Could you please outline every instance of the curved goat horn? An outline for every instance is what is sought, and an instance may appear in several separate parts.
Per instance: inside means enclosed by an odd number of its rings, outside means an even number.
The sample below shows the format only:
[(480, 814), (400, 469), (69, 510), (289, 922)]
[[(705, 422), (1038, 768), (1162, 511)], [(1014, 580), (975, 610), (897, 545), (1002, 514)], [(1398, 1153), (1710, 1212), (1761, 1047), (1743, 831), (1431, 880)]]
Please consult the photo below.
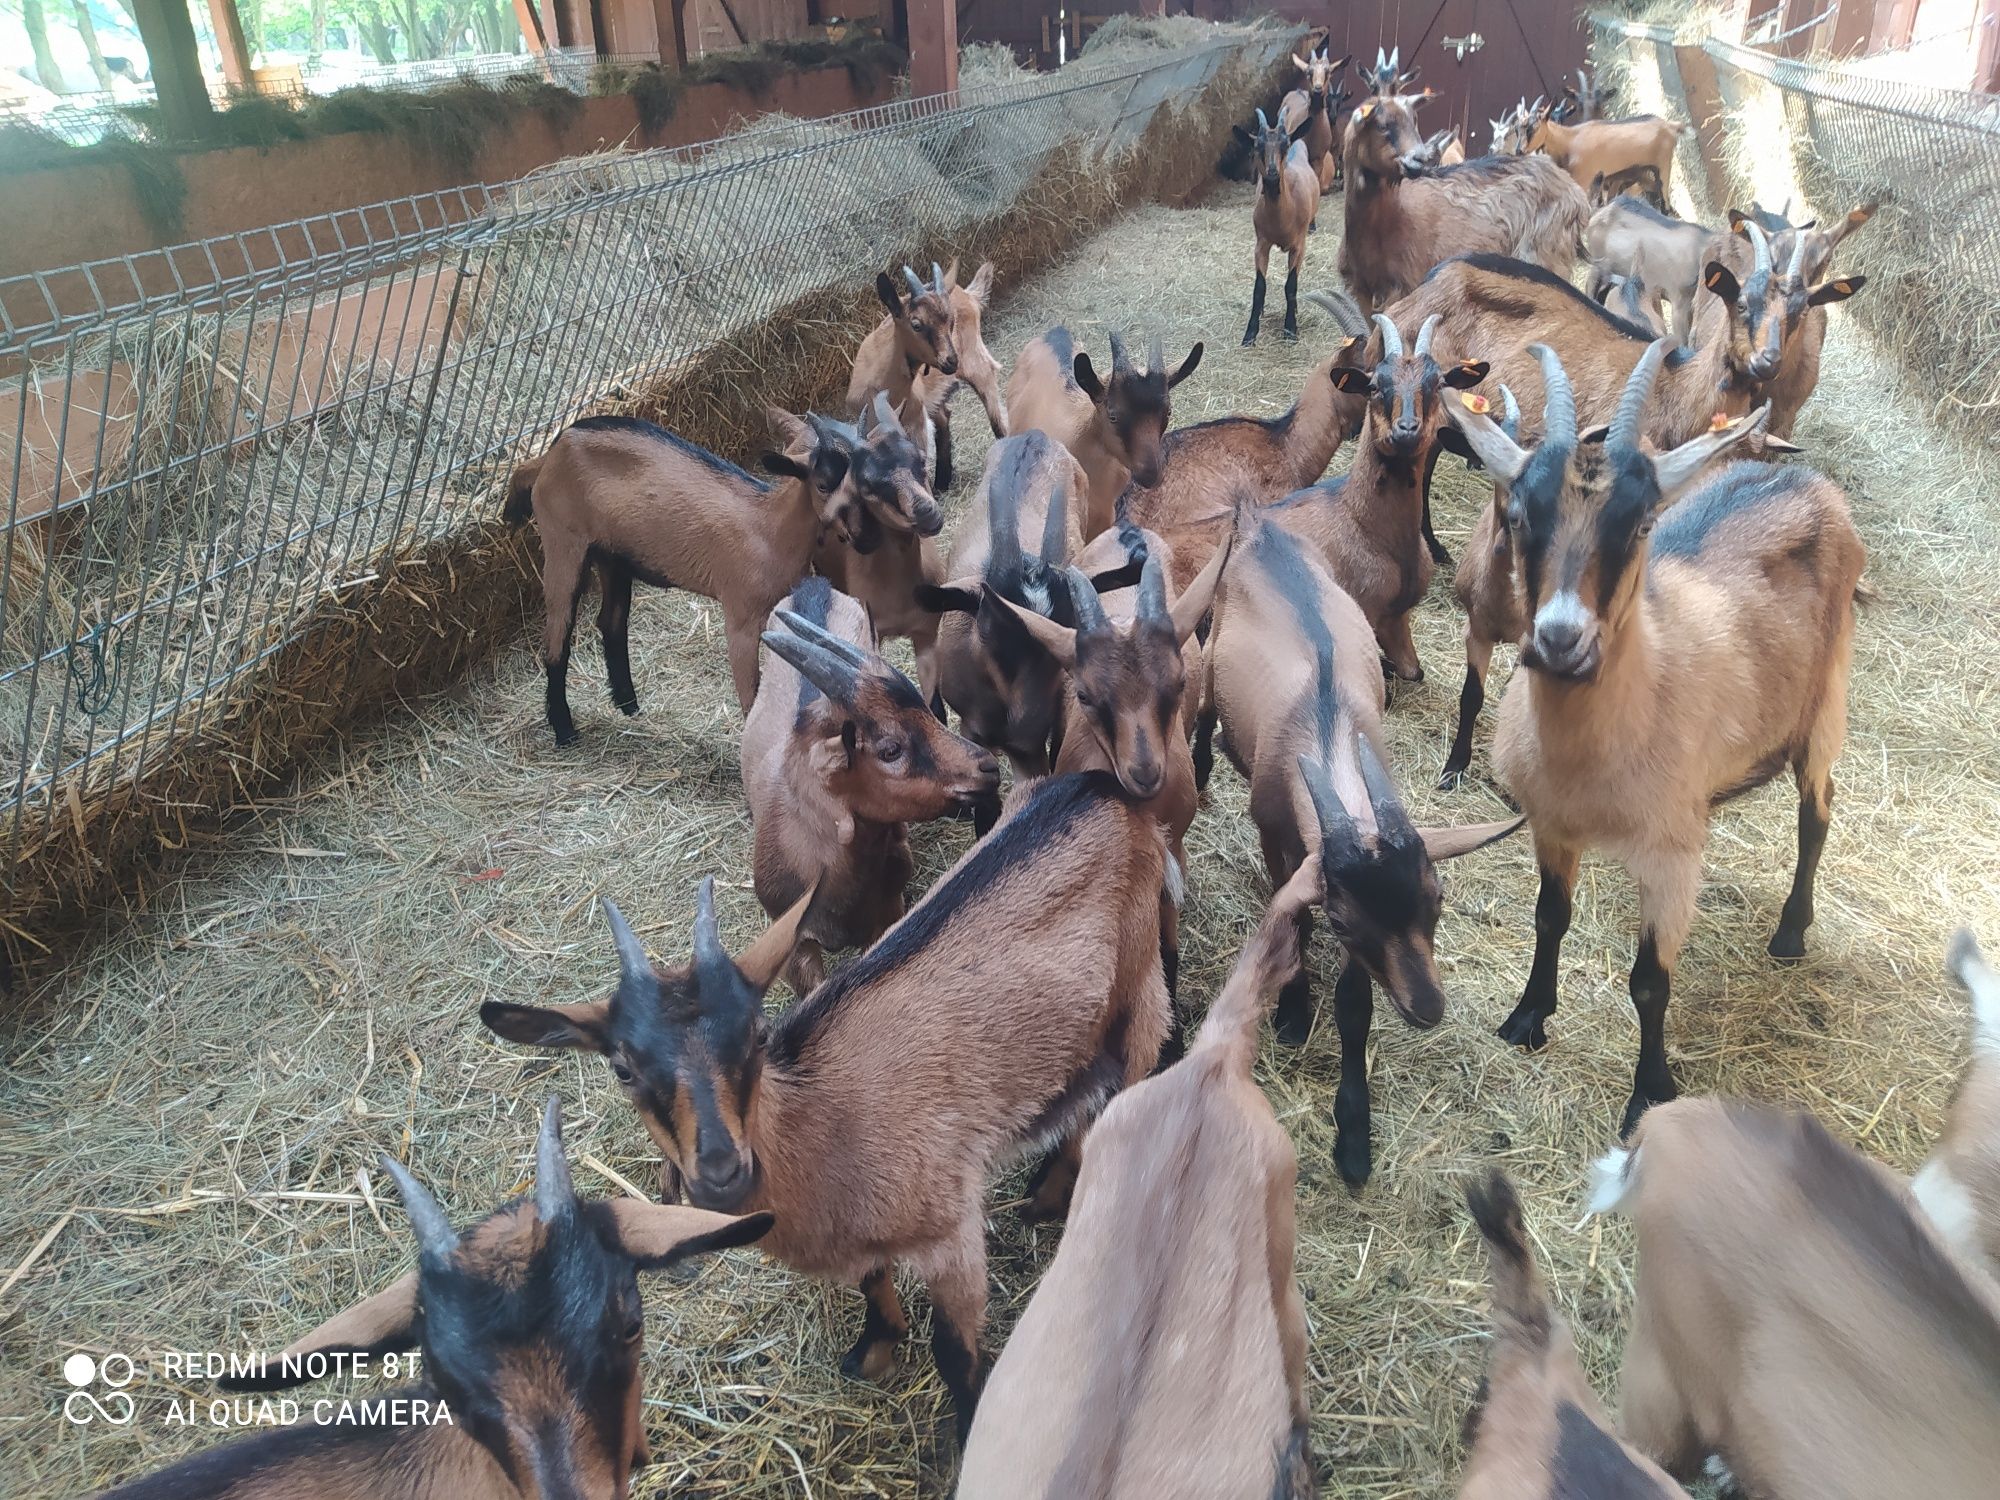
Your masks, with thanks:
[(1419, 357), (1429, 356), (1431, 350), (1434, 333), (1437, 326), (1441, 321), (1442, 313), (1433, 313), (1425, 320), (1420, 329), (1414, 348), (1415, 355)]
[[(845, 706), (853, 702), (857, 688), (857, 670), (853, 665), (819, 643), (782, 631), (765, 631), (761, 637), (762, 643), (775, 655), (790, 665), (832, 704)], [(790, 613), (781, 611), (781, 618)]]
[(1109, 623), (1101, 602), (1089, 578), (1073, 565), (1067, 565), (1063, 571), (1072, 601), (1072, 609), (1078, 633), (1089, 633), (1107, 629)]
[(944, 272), (938, 263), (934, 261), (932, 267), (932, 280), (935, 291), (941, 296), (945, 294), (945, 284)]
[(907, 264), (902, 269), (913, 295), (919, 297), (924, 296), (927, 290), (923, 282)]
[(1323, 841), (1337, 842), (1343, 846), (1358, 845), (1358, 835), (1352, 818), (1340, 800), (1332, 784), (1330, 773), (1325, 763), (1316, 757), (1302, 754), (1297, 757), (1297, 765), (1312, 801)]
[(1768, 276), (1772, 270), (1772, 260), (1769, 240), (1762, 228), (1753, 221), (1746, 221), (1745, 227), (1752, 244), (1755, 258), (1753, 275)]
[(1405, 351), (1401, 337), (1393, 322), (1382, 313), (1373, 314), (1372, 320), (1381, 332), (1383, 344), (1383, 357), (1385, 361), (1402, 357)]
[(1664, 337), (1650, 344), (1628, 380), (1607, 435), (1607, 445), (1623, 451), (1637, 451), (1645, 407), (1672, 341)]
[(576, 1200), (563, 1142), (558, 1098), (552, 1094), (546, 1103), (537, 1143), (535, 1201), (538, 1216), (544, 1224), (552, 1223), (574, 1210)]
[(1129, 359), (1121, 337), (1115, 331), (1108, 336), (1112, 357), (1112, 365), (1114, 373), (1129, 372), (1130, 368)]
[(854, 642), (837, 635), (786, 607), (780, 606), (775, 611), (778, 618), (793, 634), (830, 652), (857, 668), (870, 667), (873, 659), (869, 653)]
[(1363, 733), (1357, 736), (1360, 768), (1379, 831), (1395, 843), (1405, 843), (1415, 837), (1415, 828), (1387, 770), (1368, 735)]
[(1138, 620), (1172, 623), (1166, 593), (1164, 576), (1157, 551), (1149, 549), (1141, 571), (1136, 604), (1135, 615)]
[(385, 1154), (381, 1157), (381, 1165), (394, 1182), (418, 1242), (420, 1257), (436, 1262), (446, 1261), (459, 1244), (458, 1237), (442, 1208), (428, 1190), (394, 1158)]
[(622, 980), (640, 979), (651, 980), (654, 968), (644, 948), (618, 908), (609, 898), (602, 898), (602, 906), (619, 958)]
[(1517, 398), (1509, 386), (1503, 383), (1499, 387), (1503, 405), (1503, 416), (1500, 425), (1502, 431), (1512, 440), (1519, 442), (1521, 411)]
[(1802, 228), (1794, 230), (1794, 248), (1785, 276), (1786, 282), (1796, 285), (1801, 281), (1807, 242), (1806, 230)]
[(1540, 363), (1545, 386), (1544, 421), (1544, 441), (1566, 451), (1574, 447), (1578, 433), (1576, 403), (1571, 383), (1556, 352), (1546, 345), (1538, 343), (1529, 346), (1529, 351)]
[(720, 941), (714, 901), (714, 882), (712, 876), (704, 876), (698, 887), (697, 910), (693, 930), (693, 947), (694, 969), (698, 985), (733, 967), (733, 963)]

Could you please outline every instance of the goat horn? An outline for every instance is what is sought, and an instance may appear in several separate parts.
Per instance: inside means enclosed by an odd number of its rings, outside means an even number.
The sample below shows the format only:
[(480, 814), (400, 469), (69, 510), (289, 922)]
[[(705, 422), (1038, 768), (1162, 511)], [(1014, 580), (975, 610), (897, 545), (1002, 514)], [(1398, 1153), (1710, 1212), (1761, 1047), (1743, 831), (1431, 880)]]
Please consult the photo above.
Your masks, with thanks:
[(812, 412), (808, 412), (804, 419), (820, 444), (830, 446), (846, 446), (846, 438), (843, 430), (844, 424), (838, 423)]
[(775, 611), (781, 622), (795, 635), (830, 652), (857, 668), (865, 668), (871, 665), (872, 659), (869, 653), (855, 643), (833, 633), (820, 625), (782, 606)]
[(1499, 388), (1503, 404), (1503, 417), (1499, 427), (1510, 439), (1519, 442), (1521, 410), (1517, 399), (1510, 387), (1502, 383)]
[(892, 407), (886, 390), (878, 390), (875, 394), (870, 410), (875, 423), (875, 429), (869, 434), (871, 438), (884, 427), (900, 428), (896, 415)]
[(1140, 621), (1171, 622), (1171, 616), (1166, 591), (1164, 575), (1157, 552), (1149, 549), (1142, 567), (1138, 589), (1135, 616)]
[(920, 297), (925, 294), (926, 289), (922, 281), (906, 263), (903, 268), (903, 272), (914, 296)]
[(1270, 126), (1264, 110), (1260, 107), (1256, 112), (1260, 134), (1268, 134)]
[(551, 1095), (545, 1106), (537, 1143), (535, 1201), (538, 1216), (544, 1224), (553, 1223), (572, 1211), (576, 1201), (571, 1176), (564, 1149), (558, 1097)]
[(1128, 372), (1130, 368), (1128, 356), (1121, 338), (1114, 332), (1109, 335), (1109, 340), (1112, 357), (1113, 373)]
[(1383, 361), (1402, 357), (1405, 351), (1401, 337), (1393, 322), (1382, 313), (1373, 314), (1372, 320), (1381, 332), (1383, 344)]
[(1362, 733), (1357, 736), (1360, 768), (1379, 831), (1391, 842), (1403, 844), (1415, 837), (1415, 827), (1403, 805), (1399, 794), (1388, 771), (1367, 734)]
[(1769, 240), (1762, 228), (1752, 220), (1746, 222), (1745, 227), (1753, 246), (1755, 259), (1753, 275), (1768, 277), (1772, 270), (1772, 261)]
[(1048, 506), (1039, 554), (1043, 562), (1053, 567), (1062, 564), (1068, 551), (1067, 516), (1068, 494), (1068, 475), (1058, 475)]
[(1327, 766), (1322, 760), (1302, 754), (1295, 761), (1313, 804), (1323, 843), (1337, 841), (1344, 846), (1353, 846), (1359, 842), (1354, 823), (1333, 787)]
[[(845, 707), (855, 696), (857, 674), (853, 665), (819, 642), (774, 630), (762, 633), (761, 640), (776, 656), (790, 665), (831, 703)], [(793, 616), (785, 622), (790, 626), (797, 617)]]
[(1400, 46), (1398, 45), (1390, 53), (1387, 66), (1392, 71), (1400, 71)]
[(394, 1182), (417, 1240), (421, 1257), (438, 1263), (447, 1260), (458, 1246), (459, 1240), (443, 1210), (431, 1193), (393, 1157), (385, 1154), (381, 1157), (381, 1165)]
[(621, 982), (640, 979), (651, 981), (654, 973), (651, 961), (642, 945), (616, 905), (607, 898), (602, 898), (602, 907), (613, 937), (620, 964)]
[(1147, 365), (1148, 373), (1164, 373), (1166, 368), (1162, 337), (1156, 333), (1150, 339), (1148, 348)]
[(1787, 282), (1796, 285), (1801, 281), (1805, 254), (1807, 247), (1807, 236), (1804, 228), (1794, 230), (1794, 247), (1785, 278)]
[(1384, 51), (1378, 44), (1378, 49), (1376, 67), (1376, 73), (1380, 73), (1387, 67), (1387, 59)]
[(1556, 352), (1545, 344), (1537, 343), (1529, 346), (1529, 351), (1540, 363), (1545, 388), (1544, 417), (1544, 442), (1566, 453), (1575, 446), (1578, 434), (1576, 403), (1571, 383)]
[(699, 988), (706, 989), (734, 970), (733, 961), (721, 944), (714, 902), (714, 882), (712, 876), (704, 876), (698, 887), (697, 908), (693, 930), (693, 944), (694, 974)]
[(1432, 313), (1422, 324), (1415, 345), (1414, 352), (1419, 358), (1430, 355), (1435, 330), (1441, 319), (1441, 313)]
[(945, 295), (945, 283), (944, 272), (938, 263), (934, 261), (932, 267), (932, 279), (934, 288), (940, 296)]
[(1607, 446), (1623, 451), (1637, 451), (1644, 412), (1650, 393), (1672, 343), (1671, 339), (1663, 338), (1650, 344), (1629, 378), (1607, 435)]
[(1072, 609), (1078, 633), (1088, 633), (1109, 629), (1109, 623), (1101, 602), (1089, 578), (1072, 564), (1062, 570), (1072, 598)]

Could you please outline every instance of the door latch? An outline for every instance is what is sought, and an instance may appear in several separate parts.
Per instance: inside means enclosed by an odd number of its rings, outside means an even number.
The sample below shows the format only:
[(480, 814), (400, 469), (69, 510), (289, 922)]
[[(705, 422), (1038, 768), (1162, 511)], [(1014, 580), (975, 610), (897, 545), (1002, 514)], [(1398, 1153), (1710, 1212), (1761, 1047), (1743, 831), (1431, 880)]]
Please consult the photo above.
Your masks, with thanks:
[(1444, 37), (1440, 39), (1440, 47), (1454, 52), (1457, 61), (1463, 62), (1467, 54), (1481, 50), (1486, 43), (1482, 35), (1475, 31), (1465, 36), (1456, 38)]

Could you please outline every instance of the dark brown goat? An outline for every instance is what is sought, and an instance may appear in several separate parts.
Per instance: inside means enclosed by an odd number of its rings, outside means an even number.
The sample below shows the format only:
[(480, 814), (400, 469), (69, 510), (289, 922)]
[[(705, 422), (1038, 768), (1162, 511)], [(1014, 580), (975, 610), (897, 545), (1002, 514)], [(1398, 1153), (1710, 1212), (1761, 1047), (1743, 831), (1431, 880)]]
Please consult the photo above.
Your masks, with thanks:
[(1782, 960), (1801, 957), (1830, 813), (1833, 763), (1842, 745), (1856, 590), (1865, 556), (1844, 493), (1828, 479), (1803, 468), (1737, 462), (1698, 486), (1704, 466), (1757, 431), (1765, 410), (1658, 454), (1642, 446), (1646, 404), (1670, 345), (1663, 339), (1651, 347), (1627, 384), (1607, 433), (1580, 439), (1576, 403), (1560, 359), (1544, 347), (1544, 438), (1528, 452), (1483, 416), (1460, 407), (1452, 414), (1481, 460), (1510, 491), (1509, 516), (1529, 621), (1517, 670), (1501, 706), (1493, 753), (1495, 771), (1531, 819), (1541, 877), (1533, 967), (1502, 1038), (1539, 1049), (1556, 1002), (1557, 965), (1581, 853), (1606, 847), (1625, 863), (1639, 889), (1640, 935), (1629, 984), (1641, 1035), (1626, 1130), (1648, 1105), (1675, 1096), (1663, 1039), (1674, 965), (1694, 915), (1708, 824), (1715, 805), (1792, 768), (1799, 792), (1798, 869), (1770, 948)]
[(368, 1396), (413, 1416), (397, 1425), (302, 1423), (219, 1447), (116, 1488), (105, 1500), (507, 1500), (625, 1500), (633, 1468), (651, 1461), (641, 1415), (642, 1306), (636, 1273), (757, 1240), (772, 1226), (768, 1212), (741, 1217), (629, 1199), (578, 1200), (562, 1147), (558, 1105), (551, 1097), (543, 1115), (533, 1196), (506, 1204), (460, 1234), (434, 1198), (392, 1157), (381, 1164), (396, 1185), (418, 1244), (418, 1267), (223, 1385), (233, 1391), (275, 1391), (304, 1384), (336, 1357), (422, 1350), (421, 1380), (414, 1386)]
[[(1242, 535), (1222, 576), (1205, 658), (1204, 708), (1197, 748), (1204, 761), (1213, 730), (1219, 727), (1226, 754), (1250, 783), (1250, 810), (1273, 887), (1283, 887), (1311, 851), (1321, 854), (1327, 921), (1347, 951), (1335, 992), (1335, 1018), (1341, 1044), (1341, 1079), (1335, 1103), (1335, 1162), (1349, 1183), (1365, 1183), (1372, 1169), (1370, 1107), (1366, 1054), (1377, 982), (1409, 1024), (1427, 1029), (1443, 1018), (1444, 996), (1435, 968), (1434, 937), (1443, 902), (1433, 862), (1469, 852), (1520, 827), (1520, 820), (1441, 830), (1416, 829), (1382, 763), (1383, 682), (1367, 621), (1313, 553), (1266, 513), (1245, 515)], [(1312, 925), (1308, 914), (1299, 923), (1300, 970), (1279, 996), (1275, 1028), (1280, 1039), (1295, 1045), (1307, 1040), (1314, 1016), (1309, 976), (1302, 965)]]
[[(1456, 787), (1469, 767), (1476, 720), (1484, 704), (1493, 651), (1498, 644), (1518, 642), (1528, 625), (1521, 598), (1508, 511), (1508, 487), (1496, 480), (1491, 504), (1483, 509), (1457, 565), (1453, 580), (1454, 595), (1465, 614), (1466, 678), (1462, 688), (1455, 736), (1439, 779), (1440, 788)], [(1500, 391), (1504, 408), (1501, 431), (1512, 440), (1519, 441), (1521, 413), (1512, 389), (1502, 384)], [(1467, 401), (1484, 408), (1484, 398), (1468, 397)]]
[(501, 1035), (530, 1046), (578, 1048), (602, 1054), (697, 1204), (776, 1214), (765, 1251), (802, 1271), (861, 1288), (869, 1304), (864, 1328), (842, 1368), (875, 1378), (886, 1372), (907, 1326), (891, 1273), (905, 1263), (925, 1280), (934, 1302), (933, 1352), (965, 1433), (981, 1383), (978, 1343), (987, 1301), (983, 1196), (992, 1170), (1020, 1152), (1059, 1141), (1033, 1196), (1034, 1211), (1058, 1214), (1066, 1204), (1085, 1122), (1108, 1097), (1153, 1069), (1170, 1011), (1159, 964), (1158, 913), (1167, 860), (1161, 828), (1107, 776), (1059, 776), (1016, 792), (1004, 817), (874, 946), (785, 1013), (766, 1020), (760, 999), (794, 945), (803, 902), (735, 960), (720, 946), (709, 880), (701, 883), (691, 966), (657, 970), (630, 929), (613, 914), (621, 981), (610, 1001), (550, 1008), (487, 1002), (481, 1020)]
[(1410, 625), (1410, 615), (1427, 590), (1434, 564), (1424, 539), (1426, 495), (1444, 416), (1442, 390), (1470, 388), (1487, 376), (1484, 362), (1464, 361), (1442, 367), (1431, 353), (1436, 319), (1426, 320), (1407, 353), (1394, 323), (1380, 314), (1374, 319), (1383, 353), (1373, 368), (1337, 367), (1331, 376), (1337, 389), (1367, 401), (1363, 428), (1347, 473), (1289, 495), (1271, 508), (1271, 518), (1316, 546), (1334, 579), (1368, 617), (1390, 667), (1404, 680), (1422, 679)]
[(1454, 167), (1426, 169), (1421, 162), (1424, 141), (1407, 98), (1378, 96), (1361, 104), (1349, 118), (1343, 144), (1345, 230), (1339, 260), (1341, 276), (1365, 314), (1380, 311), (1418, 286), (1433, 266), (1451, 256), (1474, 252), (1513, 256), (1539, 264), (1556, 277), (1569, 276), (1590, 208), (1583, 190), (1549, 159), (1538, 156), (1479, 157)]
[(1006, 391), (1013, 433), (1041, 430), (1068, 449), (1083, 469), (1088, 483), (1079, 503), (1085, 542), (1112, 526), (1117, 498), (1132, 480), (1146, 486), (1159, 482), (1162, 440), (1171, 418), (1171, 391), (1198, 366), (1204, 347), (1198, 342), (1177, 368), (1168, 370), (1160, 339), (1152, 339), (1146, 368), (1134, 366), (1118, 334), (1110, 335), (1112, 366), (1109, 380), (1100, 379), (1087, 353), (1075, 348), (1070, 331), (1059, 326), (1030, 341), (1018, 355)]
[(1307, 59), (1293, 54), (1293, 63), (1305, 76), (1305, 87), (1286, 94), (1279, 105), (1278, 126), (1290, 136), (1302, 122), (1308, 127), (1299, 138), (1304, 144), (1322, 196), (1330, 190), (1336, 181), (1340, 160), (1334, 120), (1338, 109), (1348, 96), (1337, 89), (1336, 78), (1351, 60), (1351, 55), (1331, 61), (1326, 43), (1322, 41)]
[(766, 667), (742, 736), (739, 763), (754, 830), (753, 877), (759, 901), (774, 920), (807, 894), (817, 892), (787, 966), (786, 979), (801, 998), (824, 979), (823, 951), (870, 945), (905, 912), (904, 889), (914, 872), (906, 825), (989, 804), (998, 812), (998, 768), (991, 756), (943, 727), (914, 683), (876, 653), (874, 631), (859, 603), (816, 576), (802, 582), (773, 616), (762, 642), (780, 660)]

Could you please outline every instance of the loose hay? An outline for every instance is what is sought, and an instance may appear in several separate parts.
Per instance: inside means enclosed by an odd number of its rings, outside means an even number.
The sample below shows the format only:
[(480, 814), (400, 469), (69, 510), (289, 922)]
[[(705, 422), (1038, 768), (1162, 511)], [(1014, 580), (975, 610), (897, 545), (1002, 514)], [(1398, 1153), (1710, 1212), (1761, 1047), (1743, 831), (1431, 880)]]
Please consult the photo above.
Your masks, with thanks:
[[(684, 594), (646, 594), (633, 635), (642, 717), (584, 707), (577, 750), (550, 747), (532, 646), (521, 638), (453, 690), (348, 739), (254, 809), (8, 1019), (0, 1094), (0, 1280), (64, 1214), (74, 1214), (0, 1307), (0, 1496), (70, 1493), (216, 1441), (206, 1429), (68, 1427), (57, 1369), (70, 1351), (275, 1346), (408, 1264), (400, 1210), (372, 1179), (373, 1210), (355, 1185), (383, 1147), (402, 1153), (458, 1216), (476, 1213), (529, 1182), (536, 1109), (559, 1091), (580, 1186), (653, 1185), (655, 1153), (598, 1064), (494, 1044), (473, 1015), (483, 997), (555, 1002), (596, 994), (616, 970), (594, 899), (612, 894), (663, 958), (684, 954), (697, 877), (716, 872), (733, 944), (758, 927), (734, 747), (739, 727), (713, 608)], [(1913, 1166), (1938, 1123), (1963, 1050), (1961, 1008), (1938, 972), (1945, 934), (1959, 920), (2000, 932), (2000, 755), (1989, 727), (2000, 660), (1989, 537), (2000, 510), (1980, 457), (1883, 399), (1885, 359), (1836, 311), (1824, 379), (1798, 437), (1853, 493), (1879, 593), (1858, 631), (1851, 730), (1807, 963), (1778, 971), (1762, 953), (1791, 873), (1792, 801), (1776, 788), (1732, 804), (1718, 820), (1670, 1031), (1682, 1084), (1801, 1104), (1897, 1167)], [(1454, 1494), (1458, 1424), (1485, 1363), (1484, 1259), (1456, 1201), (1462, 1174), (1497, 1161), (1521, 1183), (1537, 1245), (1599, 1389), (1610, 1389), (1631, 1295), (1629, 1238), (1620, 1226), (1575, 1226), (1583, 1164), (1607, 1144), (1628, 1087), (1634, 1035), (1624, 988), (1636, 907), (1621, 871), (1586, 862), (1550, 1051), (1527, 1058), (1491, 1037), (1528, 967), (1535, 882), (1528, 847), (1517, 839), (1449, 866), (1439, 955), (1453, 1009), (1438, 1032), (1410, 1033), (1383, 1005), (1374, 1048), (1377, 1180), (1351, 1198), (1329, 1163), (1338, 1054), (1328, 1026), (1297, 1052), (1266, 1043), (1260, 1075), (1300, 1151), (1299, 1265), (1310, 1315), (1313, 1445), (1331, 1497)], [(844, 1382), (834, 1371), (860, 1303), (744, 1253), (648, 1291), (647, 1401), (657, 1466), (638, 1476), (637, 1496), (919, 1496), (945, 1490), (947, 1408), (918, 1327), (886, 1389)], [(1286, 407), (1335, 332), (1310, 308), (1300, 342), (1237, 347), (1248, 294), (1249, 190), (1229, 187), (1195, 210), (1133, 213), (1024, 286), (1003, 281), (986, 336), (1004, 358), (1055, 320), (1099, 350), (1110, 327), (1161, 333), (1172, 356), (1205, 339), (1203, 368), (1175, 393), (1177, 421)], [(1210, 997), (1266, 897), (1241, 781), (1223, 767), (1192, 833), (1182, 993)], [(1468, 791), (1433, 792), (1459, 684), (1459, 629), (1443, 578), (1415, 622), (1429, 677), (1395, 689), (1387, 730), (1420, 821), (1463, 821), (1499, 813), (1487, 774), (1488, 714)], [(992, 1347), (1018, 1315), (1057, 1237), (1019, 1224), (1012, 1177), (994, 1193)], [(1452, 462), (1439, 472), (1440, 535), (1459, 550), (1485, 493)], [(920, 882), (931, 881), (969, 837), (958, 824), (919, 830)], [(1311, 240), (1307, 284), (1331, 283), (1338, 215)], [(965, 421), (964, 469), (975, 473), (987, 439)], [(1314, 950), (1323, 1004), (1333, 973), (1324, 938)]]

